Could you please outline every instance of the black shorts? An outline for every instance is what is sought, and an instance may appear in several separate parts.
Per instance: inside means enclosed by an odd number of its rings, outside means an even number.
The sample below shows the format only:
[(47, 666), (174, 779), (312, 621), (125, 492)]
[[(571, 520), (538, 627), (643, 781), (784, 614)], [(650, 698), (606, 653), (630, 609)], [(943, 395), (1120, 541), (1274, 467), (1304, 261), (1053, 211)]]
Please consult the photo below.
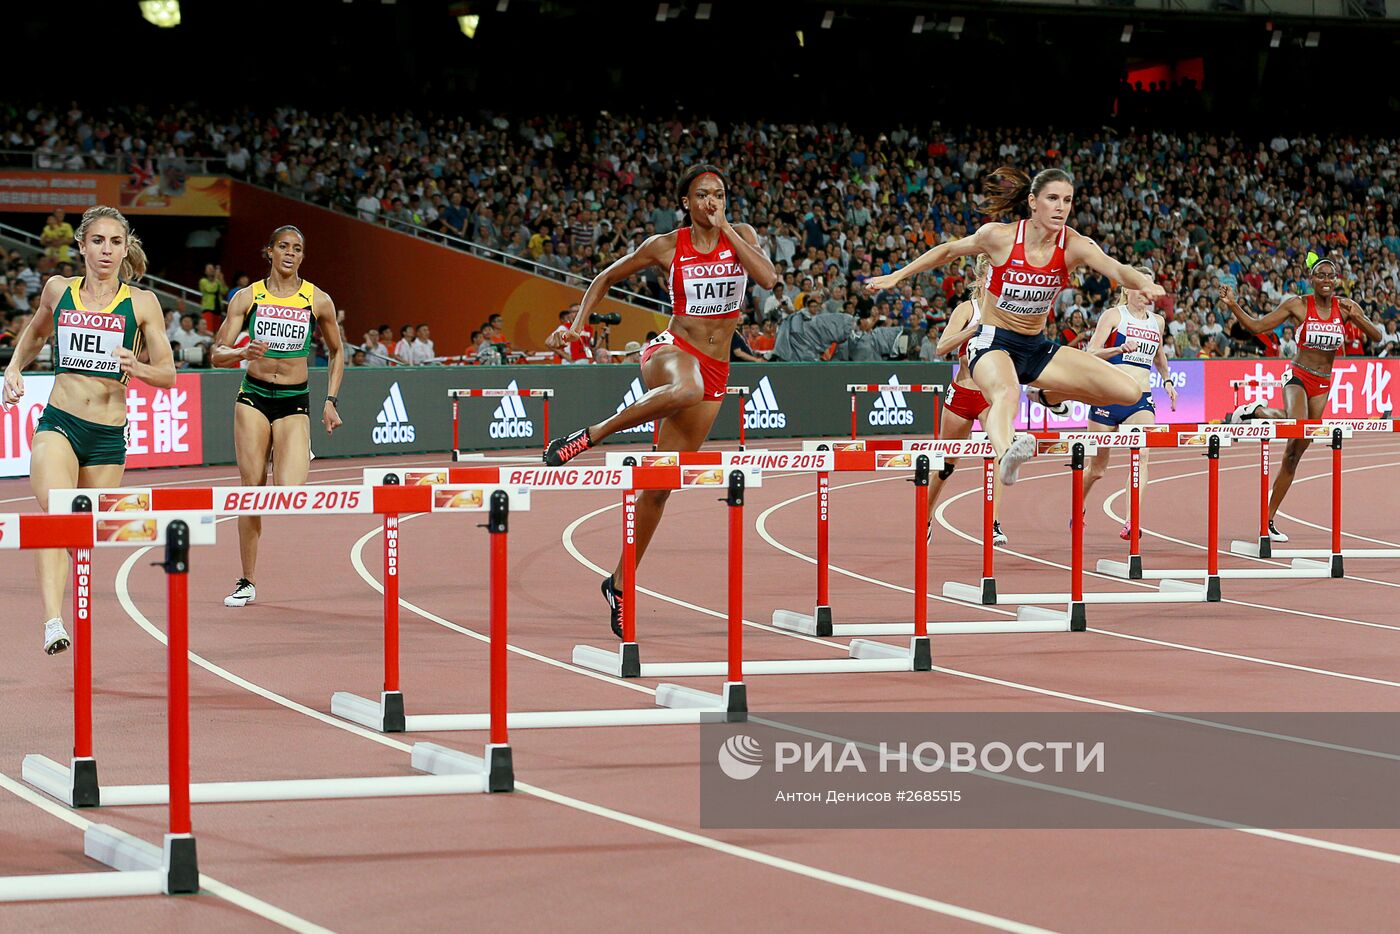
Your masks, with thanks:
[(1023, 385), (1032, 383), (1043, 371), (1060, 347), (1042, 334), (1024, 335), (1014, 331), (989, 325), (983, 325), (980, 331), (967, 342), (967, 357), (969, 374), (975, 372), (976, 363), (987, 352), (997, 350), (1005, 351), (1010, 357), (1015, 368), (1018, 381)]
[(291, 385), (274, 384), (246, 375), (236, 399), (236, 404), (249, 406), (262, 414), (270, 424), (281, 418), (296, 415), (309, 415), (309, 392), (306, 383)]

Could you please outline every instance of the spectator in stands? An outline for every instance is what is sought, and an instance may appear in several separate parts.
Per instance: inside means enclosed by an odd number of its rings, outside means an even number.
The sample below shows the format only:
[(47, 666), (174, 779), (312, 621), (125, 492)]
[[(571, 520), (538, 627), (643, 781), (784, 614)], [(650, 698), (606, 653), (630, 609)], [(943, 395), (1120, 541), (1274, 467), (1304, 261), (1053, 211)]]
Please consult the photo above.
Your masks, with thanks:
[(362, 349), (357, 347), (353, 351), (351, 356), (350, 365), (356, 367), (362, 367), (368, 365), (366, 352)]
[[(217, 264), (207, 263), (204, 269), (204, 275), (199, 281), (198, 287), (201, 294), (201, 314), (212, 314), (217, 317), (220, 313), (227, 289), (221, 266)], [(213, 326), (217, 328), (217, 323)]]
[(172, 347), (177, 350), (178, 368), (184, 369), (192, 365), (206, 366), (208, 360), (207, 351), (212, 342), (212, 338), (200, 335), (196, 329), (196, 316), (190, 313), (185, 313), (179, 317), (179, 325), (174, 334), (169, 336)]
[(820, 360), (832, 345), (843, 343), (853, 331), (853, 319), (847, 314), (825, 314), (815, 315), (805, 308), (790, 313), (783, 319), (776, 334), (774, 350), (769, 360), (785, 362), (810, 362)]
[(72, 225), (66, 221), (64, 211), (58, 208), (47, 218), (47, 222), (42, 231), (40, 240), (47, 256), (58, 262), (70, 262), (73, 258), (73, 247), (75, 234)]
[(1384, 328), (1381, 341), (1378, 342), (1376, 356), (1388, 357), (1400, 355), (1400, 323), (1393, 317), (1384, 322)]
[(413, 345), (416, 337), (416, 328), (412, 325), (403, 325), (400, 330), (400, 335), (394, 347), (393, 353), (396, 359), (403, 365), (413, 365), (415, 353)]
[(417, 326), (412, 349), (413, 364), (418, 365), (425, 365), (437, 362), (434, 344), (430, 337), (430, 328), (428, 324), (422, 323)]
[(1296, 358), (1298, 350), (1298, 346), (1295, 339), (1295, 330), (1293, 326), (1285, 326), (1278, 346), (1278, 356), (1282, 359), (1292, 359)]
[(393, 364), (393, 360), (383, 346), (379, 330), (371, 329), (364, 334), (361, 347), (364, 354), (364, 361), (360, 365), (379, 367), (389, 366)]

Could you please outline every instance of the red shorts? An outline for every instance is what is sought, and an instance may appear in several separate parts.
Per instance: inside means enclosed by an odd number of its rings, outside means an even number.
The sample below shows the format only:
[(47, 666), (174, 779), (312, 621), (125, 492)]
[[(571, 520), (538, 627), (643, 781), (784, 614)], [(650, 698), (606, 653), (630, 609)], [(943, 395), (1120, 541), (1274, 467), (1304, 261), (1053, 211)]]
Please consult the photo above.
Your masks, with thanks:
[(954, 384), (949, 384), (944, 404), (945, 409), (971, 422), (977, 420), (989, 406), (982, 393), (977, 388), (968, 388)]
[(1317, 396), (1327, 396), (1330, 390), (1331, 382), (1330, 374), (1325, 378), (1317, 376), (1303, 369), (1290, 367), (1289, 371), (1285, 374), (1285, 385), (1298, 385), (1302, 387), (1305, 393), (1306, 397), (1310, 399)]
[(703, 382), (704, 399), (708, 401), (719, 401), (725, 398), (730, 365), (728, 360), (719, 360), (705, 354), (667, 329), (647, 344), (641, 353), (640, 362), (644, 365), (648, 359), (658, 348), (670, 345), (695, 357), (699, 361)]

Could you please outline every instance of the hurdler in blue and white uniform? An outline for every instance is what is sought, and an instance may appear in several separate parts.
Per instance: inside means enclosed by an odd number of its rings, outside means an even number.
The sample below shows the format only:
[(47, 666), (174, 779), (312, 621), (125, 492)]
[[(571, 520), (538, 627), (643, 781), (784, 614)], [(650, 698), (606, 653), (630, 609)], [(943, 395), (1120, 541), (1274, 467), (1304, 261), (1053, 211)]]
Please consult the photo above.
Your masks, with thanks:
[[(1103, 312), (1087, 350), (1129, 373), (1137, 382), (1141, 390), (1140, 400), (1130, 405), (1095, 406), (1090, 409), (1088, 431), (1117, 431), (1123, 426), (1156, 424), (1156, 413), (1151, 388), (1151, 371), (1157, 369), (1174, 411), (1177, 395), (1163, 348), (1164, 318), (1152, 310), (1152, 300), (1142, 291), (1124, 288), (1120, 293), (1117, 304)], [(1107, 468), (1110, 450), (1102, 447), (1091, 460), (1084, 476), (1085, 497)], [(1147, 450), (1141, 452), (1139, 484), (1140, 504), (1147, 487)], [(1120, 538), (1127, 540), (1130, 536), (1130, 527), (1126, 522), (1120, 532)], [(1151, 277), (1152, 271), (1146, 267), (1137, 267), (1139, 272)]]

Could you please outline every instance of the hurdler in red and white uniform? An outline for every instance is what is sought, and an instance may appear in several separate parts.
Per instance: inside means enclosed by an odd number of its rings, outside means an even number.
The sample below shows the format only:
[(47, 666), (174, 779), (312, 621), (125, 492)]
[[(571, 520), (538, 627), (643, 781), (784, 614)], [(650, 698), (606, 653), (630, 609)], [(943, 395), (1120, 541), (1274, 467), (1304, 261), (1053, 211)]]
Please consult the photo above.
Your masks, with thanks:
[[(725, 397), (731, 345), (750, 278), (769, 289), (778, 278), (751, 225), (730, 223), (725, 212), (728, 183), (719, 167), (705, 164), (693, 166), (680, 180), (675, 194), (686, 216), (677, 230), (649, 238), (636, 251), (616, 261), (591, 283), (567, 336), (574, 336), (609, 288), (650, 267), (666, 271), (673, 313), (665, 331), (648, 343), (641, 355), (641, 377), (649, 390), (640, 398), (598, 423), (550, 441), (543, 456), (546, 465), (561, 466), (610, 435), (657, 420), (662, 448), (669, 451), (697, 451), (707, 437)], [(635, 523), (637, 560), (641, 559), (664, 509), (668, 491), (644, 491), (638, 498)], [(612, 630), (620, 637), (624, 634), (620, 596), (621, 562), (612, 576), (602, 583), (610, 609)]]
[[(1289, 296), (1273, 312), (1256, 316), (1243, 309), (1229, 286), (1221, 288), (1221, 300), (1243, 326), (1253, 333), (1260, 334), (1290, 323), (1294, 323), (1299, 351), (1287, 374), (1283, 410), (1260, 409), (1257, 405), (1237, 409), (1230, 417), (1313, 419), (1323, 417), (1328, 399), (1334, 360), (1346, 341), (1345, 330), (1348, 322), (1360, 328), (1372, 340), (1381, 340), (1381, 332), (1354, 301), (1336, 295), (1340, 267), (1334, 260), (1323, 258), (1313, 263), (1309, 275), (1314, 294)], [(1311, 442), (1307, 439), (1289, 439), (1282, 464), (1277, 472), (1270, 500), (1270, 539), (1286, 543), (1288, 537), (1276, 529), (1273, 518), (1290, 488), (1300, 458)]]

